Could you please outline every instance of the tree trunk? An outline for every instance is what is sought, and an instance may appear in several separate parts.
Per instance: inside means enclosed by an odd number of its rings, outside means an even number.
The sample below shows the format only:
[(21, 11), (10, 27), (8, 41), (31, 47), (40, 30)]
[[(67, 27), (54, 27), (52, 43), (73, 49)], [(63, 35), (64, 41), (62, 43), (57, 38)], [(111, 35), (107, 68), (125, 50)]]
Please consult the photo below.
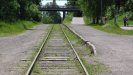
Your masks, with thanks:
[(96, 22), (95, 23), (95, 19), (94, 17), (92, 23), (95, 24)]
[(99, 24), (99, 17), (96, 18), (96, 23)]

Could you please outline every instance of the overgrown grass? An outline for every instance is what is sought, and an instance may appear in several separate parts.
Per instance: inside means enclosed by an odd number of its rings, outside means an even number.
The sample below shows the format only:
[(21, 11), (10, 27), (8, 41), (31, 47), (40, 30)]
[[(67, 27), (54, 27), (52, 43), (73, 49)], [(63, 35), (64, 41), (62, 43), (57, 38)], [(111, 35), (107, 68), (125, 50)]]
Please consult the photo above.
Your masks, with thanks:
[[(29, 54), (31, 55), (26, 58), (31, 60), (29, 61), (27, 61), (25, 68), (22, 72), (22, 75), (24, 75), (26, 73), (32, 62), (39, 50), (46, 38), (46, 35), (48, 34), (44, 35), (43, 36), (39, 42), (39, 44), (38, 42), (33, 51), (34, 52), (32, 52)], [(36, 73), (40, 75), (43, 75), (45, 74), (37, 67), (39, 66), (38, 63), (37, 61), (34, 66), (37, 68), (33, 68), (33, 73)], [(46, 30), (49, 32), (46, 33), (50, 32), (48, 30), (50, 30), (52, 26), (52, 25)], [(43, 73), (43, 74), (42, 74), (42, 73)]]
[[(117, 34), (122, 35), (133, 35), (133, 30), (124, 30), (119, 27), (123, 25), (123, 19), (121, 18), (125, 15), (121, 15), (117, 17), (117, 25), (114, 24), (114, 20), (113, 19), (108, 21), (105, 25), (96, 24), (92, 24), (90, 20), (91, 19), (89, 19), (85, 17), (84, 18), (85, 24), (93, 27), (97, 29), (105, 32)], [(132, 23), (132, 22), (130, 19), (129, 22), (130, 26)]]
[[(64, 29), (63, 29), (72, 43), (78, 53), (78, 54), (80, 57), (87, 70), (89, 73), (89, 75), (97, 75), (98, 73), (102, 73), (100, 74), (104, 73), (108, 73), (110, 70), (103, 64), (96, 62), (94, 63), (96, 64), (88, 63), (87, 64), (87, 59), (83, 58), (86, 57), (88, 55), (90, 58), (92, 55), (90, 49), (86, 46), (84, 44), (83, 40), (82, 40), (69, 30), (68, 28), (64, 27)], [(84, 48), (81, 48), (82, 47)], [(80, 69), (81, 71), (81, 68)]]
[(70, 24), (72, 20), (73, 14), (71, 13), (69, 13), (66, 17), (63, 22), (63, 24), (70, 25)]
[(42, 75), (46, 75), (39, 67), (39, 65), (40, 67), (39, 62), (36, 62), (35, 68), (33, 70), (33, 74)]
[(68, 37), (71, 41), (73, 44), (83, 44), (84, 43), (83, 40), (82, 40), (73, 33), (67, 28), (64, 26), (64, 30)]
[(107, 74), (111, 72), (108, 67), (103, 64), (96, 62), (98, 63), (93, 64), (89, 64), (84, 60), (82, 59), (83, 64), (85, 65), (87, 70), (88, 70), (89, 75), (98, 75), (104, 73), (106, 74), (107, 72)]
[(25, 21), (9, 22), (0, 21), (0, 36), (4, 36), (15, 35), (23, 32), (29, 29), (38, 24), (37, 22)]

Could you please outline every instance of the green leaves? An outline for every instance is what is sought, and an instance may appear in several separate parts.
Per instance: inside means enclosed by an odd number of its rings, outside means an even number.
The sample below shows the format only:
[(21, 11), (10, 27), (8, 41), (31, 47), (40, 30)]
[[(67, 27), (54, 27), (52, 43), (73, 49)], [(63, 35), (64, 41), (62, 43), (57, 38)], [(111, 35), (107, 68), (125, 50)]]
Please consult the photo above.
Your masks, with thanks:
[(16, 18), (19, 7), (19, 5), (16, 0), (9, 0), (11, 1), (6, 0), (2, 0), (1, 2), (0, 0), (0, 19), (4, 20), (2, 19), (8, 19), (10, 21), (14, 21)]
[[(41, 14), (38, 9), (38, 6), (40, 2), (40, 0), (0, 0), (0, 20), (13, 21), (15, 21), (19, 19), (26, 20), (31, 20), (32, 19), (36, 21), (40, 21), (39, 20)], [(38, 19), (35, 19), (36, 18)]]
[(29, 6), (28, 10), (28, 14), (32, 20), (39, 21), (41, 20), (41, 13), (38, 9), (38, 6), (34, 4), (33, 4)]
[[(46, 12), (42, 12), (44, 13), (43, 16), (43, 23), (61, 23), (61, 15), (59, 11), (44, 11)], [(55, 5), (51, 2), (49, 3), (48, 3), (44, 6), (48, 8), (55, 6), (54, 7), (58, 8), (59, 6), (57, 4)]]
[[(113, 1), (111, 0), (102, 0), (102, 3), (101, 0), (78, 0), (78, 4), (79, 4), (81, 8), (84, 13), (85, 14), (83, 15), (90, 16), (94, 17), (101, 16), (101, 10), (103, 13), (102, 14), (102, 15), (106, 14), (104, 12), (105, 12), (107, 7), (112, 4), (113, 4)], [(101, 8), (102, 6), (102, 10)]]

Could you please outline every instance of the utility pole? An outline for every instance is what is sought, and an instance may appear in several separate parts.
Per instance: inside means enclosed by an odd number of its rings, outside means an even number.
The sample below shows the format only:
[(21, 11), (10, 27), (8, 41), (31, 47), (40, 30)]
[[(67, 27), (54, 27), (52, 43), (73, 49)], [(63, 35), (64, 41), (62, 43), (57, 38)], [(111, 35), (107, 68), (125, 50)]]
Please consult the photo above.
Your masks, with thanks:
[(115, 4), (114, 11), (114, 25), (116, 25), (116, 21), (117, 9), (117, 4), (118, 0), (114, 0)]
[(114, 10), (114, 25), (116, 25), (116, 7)]
[(103, 23), (102, 16), (102, 9), (103, 1), (101, 0), (101, 23)]

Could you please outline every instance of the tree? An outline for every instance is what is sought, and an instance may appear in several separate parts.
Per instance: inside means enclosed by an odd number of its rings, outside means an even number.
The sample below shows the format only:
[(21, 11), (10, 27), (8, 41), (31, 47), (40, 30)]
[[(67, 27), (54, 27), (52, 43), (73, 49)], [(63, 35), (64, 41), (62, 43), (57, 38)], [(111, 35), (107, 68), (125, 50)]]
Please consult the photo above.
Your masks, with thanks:
[[(50, 17), (48, 19), (51, 18), (50, 21), (51, 19), (54, 20), (49, 22), (57, 23), (61, 23), (61, 15), (59, 11), (45, 11), (44, 14), (44, 18), (46, 17)], [(47, 3), (44, 7), (46, 8), (50, 8), (55, 7), (53, 8), (58, 8), (60, 7), (56, 4), (53, 4), (53, 2), (49, 2), (51, 3)], [(43, 19), (45, 20), (47, 19), (45, 19)], [(46, 15), (48, 16), (45, 16)]]
[(31, 20), (40, 21), (41, 17), (40, 18), (41, 13), (38, 9), (38, 5), (40, 0), (18, 0), (18, 2), (20, 5), (19, 14), (18, 14), (20, 19)]
[[(81, 9), (86, 17), (87, 16), (87, 17), (92, 17), (93, 18), (93, 23), (95, 23), (95, 19), (97, 21), (97, 23), (100, 23), (98, 22), (99, 21), (99, 17), (101, 17), (105, 15), (105, 12), (108, 6), (112, 5), (114, 3), (113, 0), (102, 0), (102, 5), (101, 5), (101, 0), (78, 0), (78, 3), (80, 5)], [(103, 11), (101, 12), (101, 11)], [(102, 8), (101, 8), (102, 7)], [(97, 19), (97, 20), (96, 19)]]
[(0, 3), (0, 19), (3, 20), (13, 21), (17, 19), (17, 13), (20, 6), (19, 5), (16, 0), (1, 0)]
[(40, 17), (39, 16), (41, 15), (38, 9), (39, 3), (40, 5), (40, 0), (0, 0), (0, 20), (13, 21), (15, 21), (19, 19), (26, 20), (31, 20), (31, 18), (36, 21), (39, 21)]

